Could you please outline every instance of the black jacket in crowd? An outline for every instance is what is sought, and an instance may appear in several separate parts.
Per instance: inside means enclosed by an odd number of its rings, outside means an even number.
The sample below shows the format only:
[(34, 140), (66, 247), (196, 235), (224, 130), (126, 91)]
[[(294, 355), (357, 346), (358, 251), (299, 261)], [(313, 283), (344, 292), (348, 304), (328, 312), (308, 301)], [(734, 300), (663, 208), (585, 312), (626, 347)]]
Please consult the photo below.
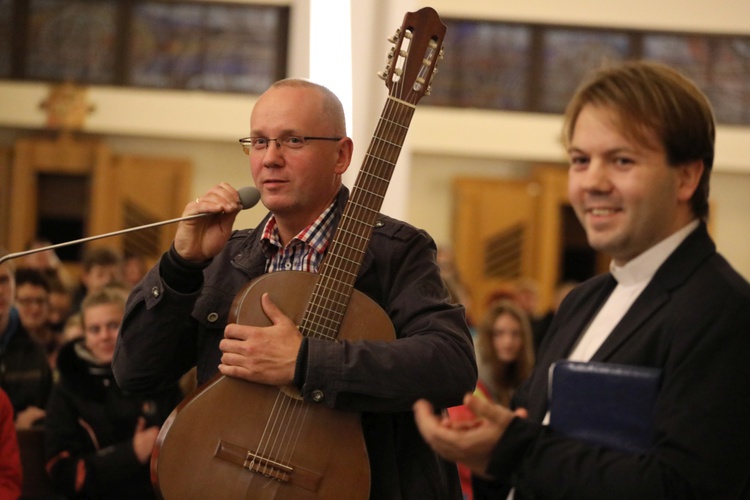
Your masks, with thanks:
[(58, 491), (70, 498), (143, 499), (155, 498), (149, 475), (149, 463), (142, 464), (137, 460), (132, 443), (139, 417), (143, 416), (149, 425), (161, 425), (182, 397), (177, 387), (155, 396), (132, 395), (122, 391), (115, 382), (110, 365), (98, 365), (80, 339), (69, 343), (61, 348), (57, 362), (60, 378), (52, 393), (47, 410), (45, 443), (48, 471)]
[(45, 408), (52, 386), (52, 372), (44, 348), (34, 340), (21, 324), (16, 310), (12, 309), (8, 328), (0, 336), (0, 385), (6, 392), (13, 405), (14, 415), (30, 406)]

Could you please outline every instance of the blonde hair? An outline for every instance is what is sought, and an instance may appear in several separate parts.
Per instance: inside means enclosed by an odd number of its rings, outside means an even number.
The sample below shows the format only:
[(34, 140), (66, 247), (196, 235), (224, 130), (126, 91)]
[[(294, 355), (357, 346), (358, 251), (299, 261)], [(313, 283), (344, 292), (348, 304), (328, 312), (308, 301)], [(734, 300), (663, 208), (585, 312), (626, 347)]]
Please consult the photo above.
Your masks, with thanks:
[(108, 285), (100, 290), (92, 292), (86, 295), (81, 304), (81, 321), (85, 329), (85, 311), (90, 308), (95, 306), (107, 304), (112, 304), (121, 307), (124, 311), (128, 296), (127, 290), (120, 286), (114, 285)]

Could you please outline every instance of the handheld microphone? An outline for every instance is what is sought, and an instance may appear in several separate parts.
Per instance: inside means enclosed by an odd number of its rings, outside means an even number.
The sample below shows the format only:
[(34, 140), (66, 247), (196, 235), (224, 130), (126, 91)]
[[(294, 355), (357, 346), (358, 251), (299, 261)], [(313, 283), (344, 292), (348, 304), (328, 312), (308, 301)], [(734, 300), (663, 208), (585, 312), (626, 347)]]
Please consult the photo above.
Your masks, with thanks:
[[(199, 213), (191, 215), (134, 227), (103, 234), (51, 245), (20, 252), (10, 253), (0, 258), (0, 264), (9, 260), (44, 251), (56, 249), (62, 247), (83, 243), (94, 240), (115, 236), (131, 232), (169, 224), (215, 214), (209, 213)], [(256, 188), (249, 185), (238, 190), (241, 205), (243, 210), (248, 209), (256, 205), (260, 200), (260, 191)]]

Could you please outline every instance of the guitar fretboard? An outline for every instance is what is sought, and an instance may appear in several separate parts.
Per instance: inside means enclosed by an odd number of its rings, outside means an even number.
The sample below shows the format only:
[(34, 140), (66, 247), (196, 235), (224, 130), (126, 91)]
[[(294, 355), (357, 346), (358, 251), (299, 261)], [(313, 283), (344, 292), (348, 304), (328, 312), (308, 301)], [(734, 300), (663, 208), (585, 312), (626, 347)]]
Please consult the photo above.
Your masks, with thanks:
[(362, 262), (378, 215), (414, 112), (414, 106), (396, 99), (388, 99), (382, 113), (339, 225), (321, 267), (310, 301), (302, 319), (300, 329), (304, 335), (332, 340), (336, 339)]

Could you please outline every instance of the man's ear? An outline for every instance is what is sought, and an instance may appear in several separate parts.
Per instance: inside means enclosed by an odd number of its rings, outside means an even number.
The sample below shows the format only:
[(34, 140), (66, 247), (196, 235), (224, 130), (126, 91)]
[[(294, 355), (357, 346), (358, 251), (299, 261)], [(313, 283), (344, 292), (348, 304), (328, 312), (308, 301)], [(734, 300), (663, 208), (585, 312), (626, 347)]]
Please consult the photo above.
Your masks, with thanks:
[(335, 172), (341, 176), (349, 168), (353, 153), (353, 142), (351, 138), (345, 137), (340, 142), (337, 148), (337, 155), (336, 168)]
[(687, 202), (691, 199), (699, 184), (705, 168), (704, 164), (702, 160), (695, 160), (675, 167), (678, 169), (678, 200), (681, 201)]

